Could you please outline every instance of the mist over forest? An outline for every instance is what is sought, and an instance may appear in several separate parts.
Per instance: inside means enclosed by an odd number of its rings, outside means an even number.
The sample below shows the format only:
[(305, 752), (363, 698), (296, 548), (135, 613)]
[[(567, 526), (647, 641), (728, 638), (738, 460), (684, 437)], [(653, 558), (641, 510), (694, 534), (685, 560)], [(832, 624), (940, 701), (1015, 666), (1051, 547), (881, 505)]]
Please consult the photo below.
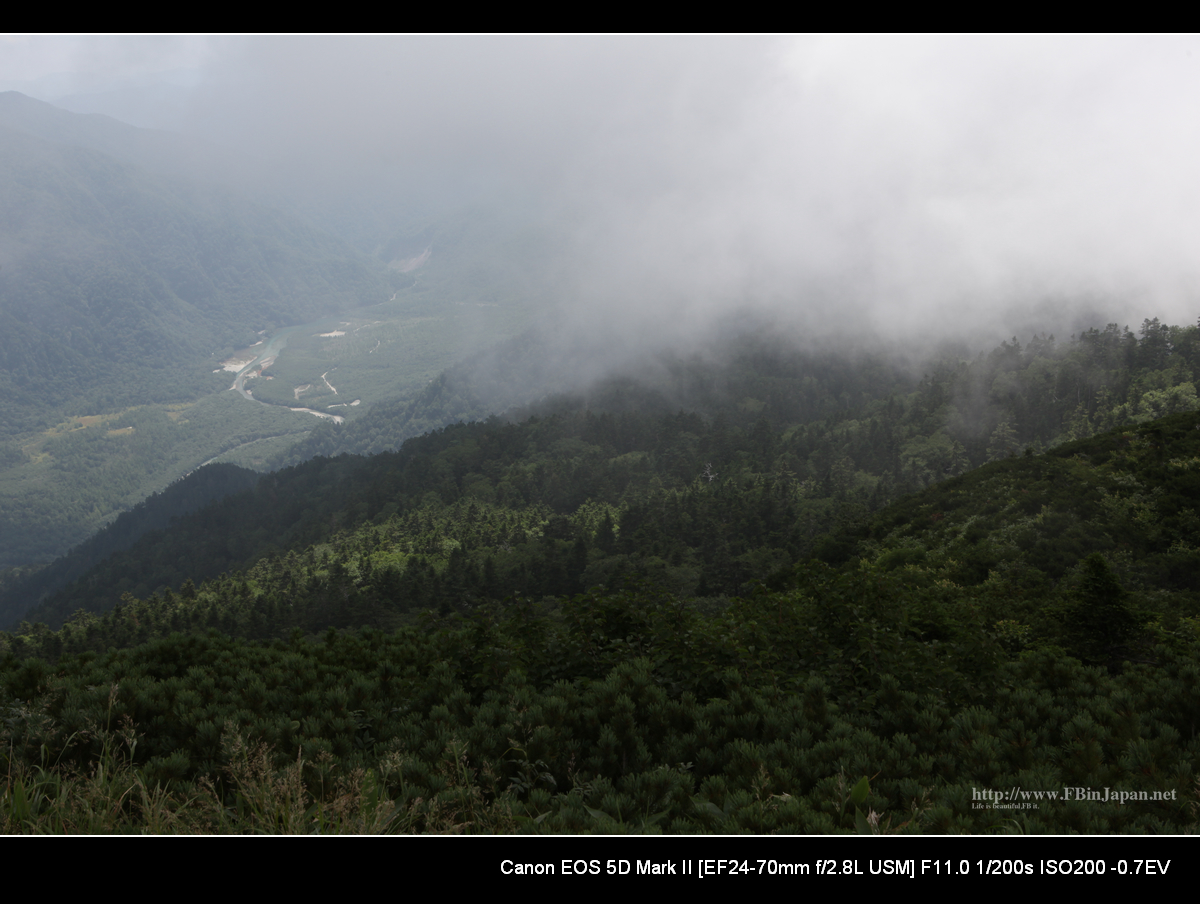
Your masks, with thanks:
[[(1026, 325), (993, 313), (1014, 308), (1024, 321), (1048, 303), (1100, 306), (1108, 320), (1137, 323), (1148, 316), (1179, 323), (1189, 319), (1197, 182), (1189, 164), (1198, 137), (1185, 107), (1197, 77), (1190, 38), (753, 38), (313, 37), (98, 39), (55, 47), (64, 68), (51, 96), (25, 91), (76, 112), (99, 113), (187, 136), (198, 167), (237, 178), (309, 213), (362, 251), (374, 252), (390, 230), (430, 213), (483, 202), (552, 229), (565, 243), (553, 274), (565, 280), (558, 303), (604, 322), (655, 315), (660, 326), (752, 304), (776, 305), (814, 325), (853, 308), (877, 331), (925, 334), (935, 320), (954, 330), (985, 325), (1000, 339)], [(152, 60), (166, 70), (188, 66), (186, 86), (152, 78)], [(10, 44), (11, 62), (49, 52), (31, 39)]]
[[(3, 831), (802, 832), (1195, 832), (1200, 623), (1197, 456), (1200, 361), (1200, 123), (1188, 113), (1200, 81), (1200, 45), (1194, 37), (310, 36), (0, 37), (0, 701), (6, 762)], [(1067, 784), (1158, 796), (995, 815), (970, 806), (973, 787), (1061, 789)], [(97, 781), (97, 762), (163, 805), (120, 804), (100, 823), (70, 803), (117, 793)], [(246, 805), (284, 782), (307, 803), (295, 812)]]

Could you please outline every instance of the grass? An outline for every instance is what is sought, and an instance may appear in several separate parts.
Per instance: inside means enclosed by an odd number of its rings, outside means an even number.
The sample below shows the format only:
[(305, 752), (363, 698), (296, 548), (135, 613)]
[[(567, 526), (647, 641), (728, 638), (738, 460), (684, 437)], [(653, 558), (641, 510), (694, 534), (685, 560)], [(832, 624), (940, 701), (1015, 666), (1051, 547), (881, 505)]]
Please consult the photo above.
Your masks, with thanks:
[[(203, 775), (193, 782), (163, 782), (150, 779), (147, 769), (134, 764), (140, 734), (128, 722), (114, 731), (91, 726), (76, 739), (101, 743), (101, 753), (84, 769), (47, 760), (45, 743), (41, 745), (41, 764), (29, 765), (19, 753), (12, 710), (5, 729), (4, 774), (0, 788), (0, 834), (266, 834), (270, 835), (511, 833), (517, 825), (505, 801), (487, 801), (473, 771), (468, 768), (465, 751), (448, 746), (442, 766), (448, 785), (434, 800), (403, 794), (403, 758), (395, 753), (383, 759), (377, 769), (357, 769), (337, 778), (329, 753), (307, 763), (301, 756), (281, 770), (273, 765), (273, 750), (267, 745), (250, 743), (228, 724), (222, 741), (224, 768), (217, 776)], [(25, 741), (30, 727), (42, 735), (51, 724), (37, 713), (22, 712)], [(400, 800), (392, 800), (387, 787), (401, 785)]]

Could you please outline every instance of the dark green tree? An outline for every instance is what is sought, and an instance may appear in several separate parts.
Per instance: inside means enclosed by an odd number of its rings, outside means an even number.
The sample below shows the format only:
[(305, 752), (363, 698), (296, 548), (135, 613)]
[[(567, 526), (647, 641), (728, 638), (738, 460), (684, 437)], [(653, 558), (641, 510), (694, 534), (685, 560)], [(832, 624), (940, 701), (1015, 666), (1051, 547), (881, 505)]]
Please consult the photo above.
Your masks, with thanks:
[(1082, 560), (1080, 584), (1074, 594), (1074, 603), (1066, 614), (1065, 632), (1069, 650), (1084, 662), (1094, 664), (1113, 664), (1118, 660), (1137, 630), (1137, 622), (1127, 603), (1127, 594), (1101, 553), (1093, 553)]

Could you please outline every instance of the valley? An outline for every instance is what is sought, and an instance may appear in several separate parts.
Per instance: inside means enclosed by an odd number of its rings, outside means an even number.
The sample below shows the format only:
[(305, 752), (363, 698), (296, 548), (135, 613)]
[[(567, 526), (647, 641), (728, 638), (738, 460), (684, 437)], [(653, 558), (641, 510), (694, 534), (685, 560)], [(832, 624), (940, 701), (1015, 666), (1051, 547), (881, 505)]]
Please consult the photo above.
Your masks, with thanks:
[[(54, 427), (35, 435), (12, 436), (21, 458), (0, 469), (0, 563), (21, 564), (59, 554), (100, 527), (118, 512), (207, 462), (227, 461), (258, 468), (310, 433), (314, 415), (338, 425), (377, 402), (410, 397), (461, 354), (460, 321), (428, 315), (413, 317), (393, 304), (390, 311), (377, 311), (364, 327), (373, 331), (371, 340), (354, 336), (322, 338), (315, 331), (344, 321), (336, 317), (275, 331), (256, 356), (236, 373), (232, 393), (227, 382), (209, 386), (207, 393), (189, 401), (133, 406), (118, 413), (75, 416), (69, 429)], [(298, 404), (292, 387), (307, 383), (317, 387)], [(256, 378), (245, 385), (249, 374), (264, 367), (272, 379)], [(333, 392), (321, 374), (336, 376), (341, 394)], [(60, 490), (71, 495), (71, 505), (62, 502)]]
[(12, 36), (0, 58), (0, 834), (1189, 835), (1200, 833), (1200, 326), (1195, 305), (1196, 131), (1178, 115), (1198, 88), (1192, 38), (325, 36)]

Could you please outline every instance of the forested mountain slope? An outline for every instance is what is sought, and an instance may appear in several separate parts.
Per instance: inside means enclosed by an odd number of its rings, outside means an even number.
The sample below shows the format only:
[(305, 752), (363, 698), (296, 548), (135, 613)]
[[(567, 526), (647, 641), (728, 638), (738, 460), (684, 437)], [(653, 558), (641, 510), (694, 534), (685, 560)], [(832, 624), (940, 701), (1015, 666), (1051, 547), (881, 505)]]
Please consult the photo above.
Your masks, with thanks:
[[(585, 396), (547, 399), (531, 420), (515, 410), (508, 419), (452, 426), (408, 441), (400, 452), (367, 458), (322, 458), (263, 478), (253, 490), (182, 519), (168, 532), (153, 534), (41, 602), (27, 617), (58, 626), (78, 608), (104, 613), (126, 592), (140, 598), (260, 564), (252, 573), (288, 575), (282, 586), (267, 580), (262, 597), (293, 600), (291, 624), (312, 631), (327, 623), (393, 625), (412, 609), (462, 606), (515, 593), (536, 597), (569, 595), (599, 584), (613, 589), (630, 580), (650, 580), (683, 597), (729, 598), (814, 553), (836, 562), (853, 554), (857, 538), (837, 531), (910, 491), (968, 471), (972, 464), (1014, 456), (1115, 419), (1137, 422), (1161, 407), (1196, 408), (1189, 361), (1195, 330), (1179, 330), (1158, 370), (1137, 363), (1157, 334), (1149, 323), (1142, 341), (1111, 329), (1059, 347), (1041, 339), (1025, 350), (1008, 343), (974, 362), (945, 365), (919, 381), (880, 357), (808, 352), (742, 336), (720, 360), (670, 359), (654, 375), (601, 382)], [(954, 553), (955, 582), (986, 579), (1000, 547)], [(991, 385), (989, 401), (969, 409), (980, 431), (966, 434), (955, 400), (966, 406), (980, 385)], [(1113, 340), (1121, 356), (1112, 369), (1087, 369)], [(361, 602), (359, 615), (334, 614), (339, 596)], [(450, 376), (429, 387), (427, 398), (437, 399), (453, 382)]]
[[(720, 339), (685, 351), (649, 352), (641, 362), (624, 361), (615, 372), (655, 391), (667, 409), (698, 412), (710, 419), (721, 411), (733, 419), (764, 417), (777, 429), (816, 422), (843, 425), (839, 437), (852, 445), (849, 464), (862, 455), (863, 414), (871, 401), (894, 399), (893, 406), (918, 403), (891, 453), (897, 478), (903, 472), (918, 484), (1030, 447), (1039, 449), (1109, 428), (1200, 406), (1195, 387), (1200, 360), (1200, 332), (1194, 326), (1171, 326), (1147, 319), (1137, 334), (1113, 324), (1059, 341), (1048, 335), (1035, 336), (1024, 346), (1015, 338), (979, 354), (925, 347), (906, 348), (846, 340), (817, 343), (774, 322), (758, 330), (730, 329)], [(473, 420), (551, 393), (571, 374), (570, 361), (603, 359), (606, 350), (576, 339), (568, 345), (550, 328), (533, 330), (452, 367), (416, 398), (374, 407), (369, 416), (339, 427), (323, 424), (277, 464), (295, 464), (312, 455), (367, 454), (398, 448), (407, 438), (458, 420)], [(609, 388), (605, 404), (617, 403)]]
[[(723, 543), (766, 519), (768, 494), (748, 482), (714, 493), (703, 478), (670, 498), (642, 485), (639, 518), (590, 522), (465, 499), (448, 506), (437, 494), (453, 482), (455, 454), (469, 460), (485, 446), (564, 441), (549, 428), (566, 417), (498, 428), (489, 440), (465, 427), (440, 432), (432, 445), (393, 474), (389, 499), (432, 485), (422, 510), (348, 532), (335, 542), (262, 562), (251, 571), (78, 618), (58, 633), (29, 629), (3, 638), (8, 653), (0, 664), (11, 789), (3, 797), (6, 830), (577, 832), (1153, 832), (1194, 832), (1200, 789), (1194, 770), (1200, 724), (1200, 604), (1192, 568), (1200, 414), (1192, 412), (1075, 442), (1055, 455), (1021, 454), (909, 496), (816, 545), (835, 568), (814, 558), (780, 570), (761, 588), (719, 603), (642, 584), (566, 597), (572, 587), (538, 586), (533, 599), (489, 583), (519, 555), (528, 579), (553, 580), (556, 564), (589, 567), (617, 555), (648, 557), (667, 541), (686, 559), (688, 520), (708, 512), (707, 532)], [(409, 608), (440, 599), (441, 613), (386, 633), (373, 628), (303, 636), (321, 626), (394, 625)], [(638, 422), (583, 413), (594, 440), (615, 442)], [(77, 780), (100, 764), (132, 790), (114, 805), (108, 785)], [(440, 546), (451, 558), (440, 574), (421, 562)], [(1090, 798), (1065, 793), (1069, 787), (1117, 793)], [(439, 595), (422, 598), (413, 581), (421, 576)], [(30, 764), (47, 755), (59, 766), (40, 772)], [(483, 574), (473, 574), (474, 555), (487, 550)], [(669, 445), (670, 419), (653, 422)], [(788, 542), (750, 531), (752, 543)]]
[(137, 127), (104, 114), (79, 114), (15, 91), (0, 92), (0, 123), (56, 145), (85, 148), (156, 174), (212, 183), (227, 183), (248, 171), (245, 160), (239, 160), (235, 154), (196, 138), (158, 129)]
[(126, 549), (148, 532), (164, 528), (178, 518), (228, 495), (250, 488), (259, 478), (255, 472), (229, 465), (214, 464), (203, 468), (150, 497), (117, 517), (115, 521), (50, 564), (25, 575), (12, 574), (0, 588), (0, 620), (15, 620), (27, 612), (45, 596), (74, 580), (114, 553)]

